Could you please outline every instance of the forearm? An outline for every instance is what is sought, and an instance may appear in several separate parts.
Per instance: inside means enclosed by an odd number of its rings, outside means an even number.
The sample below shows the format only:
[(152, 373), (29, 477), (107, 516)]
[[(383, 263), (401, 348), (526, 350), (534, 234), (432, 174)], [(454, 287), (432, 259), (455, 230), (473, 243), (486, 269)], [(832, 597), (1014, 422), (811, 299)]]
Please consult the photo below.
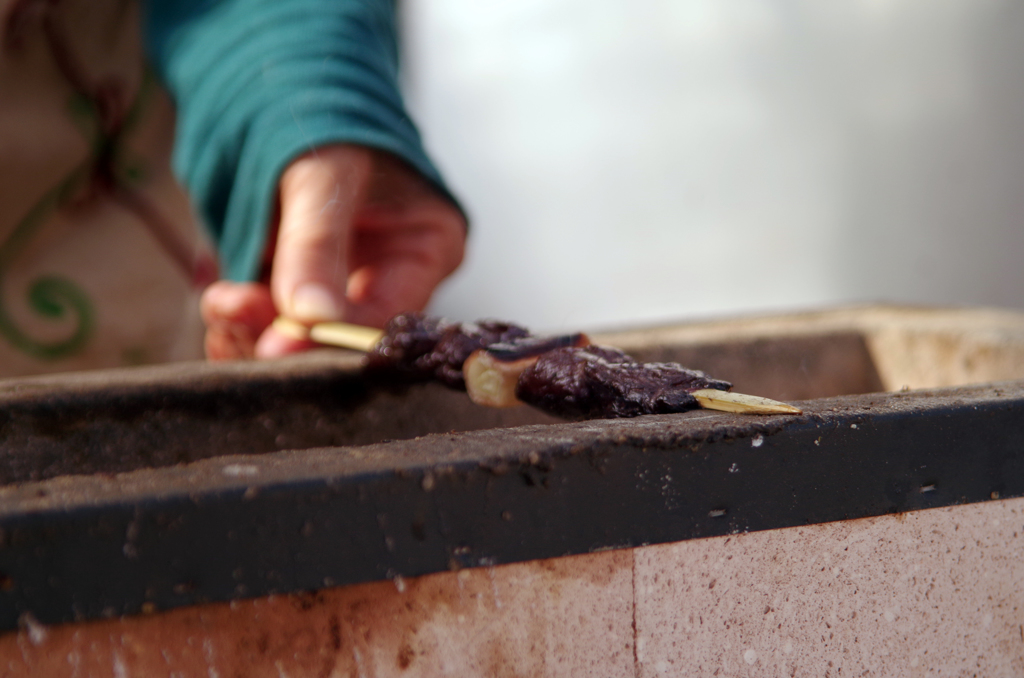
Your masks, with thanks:
[(218, 2), (191, 0), (148, 0), (146, 31), (151, 58), (175, 99), (178, 111), (174, 167), (219, 247), (225, 277), (234, 280), (253, 280), (259, 269), (282, 171), (299, 155), (328, 143), (347, 142), (387, 151), (404, 160), (446, 195), (442, 180), (423, 150), (418, 132), (405, 112), (397, 81), (398, 64), (392, 0), (225, 0)]

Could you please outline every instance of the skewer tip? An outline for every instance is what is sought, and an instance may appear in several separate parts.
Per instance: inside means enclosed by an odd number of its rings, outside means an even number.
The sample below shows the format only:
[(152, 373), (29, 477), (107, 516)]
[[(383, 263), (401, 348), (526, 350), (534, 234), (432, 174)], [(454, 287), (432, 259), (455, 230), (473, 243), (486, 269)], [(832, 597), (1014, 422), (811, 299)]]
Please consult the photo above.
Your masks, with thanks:
[(273, 322), (273, 327), (280, 333), (295, 340), (304, 341), (311, 341), (321, 344), (363, 351), (369, 351), (374, 347), (384, 334), (382, 330), (375, 328), (339, 322), (330, 322), (320, 323), (309, 327), (291, 319), (279, 316)]
[(712, 389), (702, 389), (691, 393), (697, 399), (702, 408), (719, 411), (747, 414), (803, 414), (802, 410), (789, 404), (761, 397)]

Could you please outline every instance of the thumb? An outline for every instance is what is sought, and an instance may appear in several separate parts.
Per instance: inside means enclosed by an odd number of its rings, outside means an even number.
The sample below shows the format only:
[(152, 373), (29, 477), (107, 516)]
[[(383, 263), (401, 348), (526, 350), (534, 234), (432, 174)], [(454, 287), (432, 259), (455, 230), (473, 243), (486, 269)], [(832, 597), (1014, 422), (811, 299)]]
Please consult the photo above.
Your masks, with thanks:
[(355, 212), (365, 200), (372, 168), (371, 157), (365, 149), (340, 145), (324, 147), (295, 161), (283, 172), (280, 182), (280, 221), (269, 285), (275, 305), (281, 314), (305, 324), (342, 319), (344, 314), (352, 224)]

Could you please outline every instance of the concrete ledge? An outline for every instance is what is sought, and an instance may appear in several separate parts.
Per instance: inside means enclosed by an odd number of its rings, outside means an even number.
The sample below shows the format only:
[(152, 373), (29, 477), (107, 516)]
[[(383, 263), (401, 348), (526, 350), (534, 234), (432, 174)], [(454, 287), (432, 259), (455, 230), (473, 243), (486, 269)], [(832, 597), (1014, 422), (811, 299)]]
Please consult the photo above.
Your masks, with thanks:
[(402, 677), (601, 676), (605, 677), (859, 675), (1012, 677), (1024, 674), (1024, 648), (1020, 612), (1024, 607), (1024, 498), (811, 526), (758, 532), (336, 588), (309, 593), (197, 606), (159, 614), (48, 628), (32, 623), (21, 632), (0, 637), (0, 661), (7, 676), (226, 676), (310, 678), (351, 676)]

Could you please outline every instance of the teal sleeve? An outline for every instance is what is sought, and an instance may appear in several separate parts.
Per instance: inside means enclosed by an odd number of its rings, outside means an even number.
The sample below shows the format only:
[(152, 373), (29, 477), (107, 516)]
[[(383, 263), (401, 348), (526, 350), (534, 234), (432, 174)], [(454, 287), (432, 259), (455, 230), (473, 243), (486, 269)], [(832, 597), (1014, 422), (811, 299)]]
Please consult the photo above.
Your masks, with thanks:
[(388, 151), (405, 160), (449, 197), (442, 179), (424, 151), (418, 131), (406, 113), (398, 86), (398, 61), (393, 0), (148, 0), (145, 5), (145, 31), (149, 56), (176, 102), (177, 124), (173, 165), (219, 248), (223, 277), (237, 281), (252, 280), (258, 273), (279, 177), (288, 163), (298, 155), (327, 143), (348, 142)]

